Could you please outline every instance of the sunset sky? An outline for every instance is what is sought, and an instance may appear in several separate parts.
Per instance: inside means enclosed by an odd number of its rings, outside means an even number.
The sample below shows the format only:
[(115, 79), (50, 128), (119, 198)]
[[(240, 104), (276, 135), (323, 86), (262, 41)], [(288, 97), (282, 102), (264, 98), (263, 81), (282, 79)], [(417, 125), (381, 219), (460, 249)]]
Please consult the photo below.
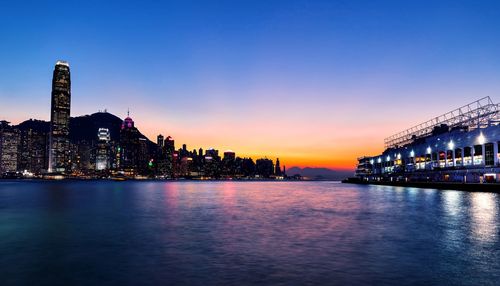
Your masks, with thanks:
[(189, 149), (214, 147), (222, 151), (232, 149), (240, 156), (279, 158), (287, 166), (343, 168), (354, 168), (357, 157), (383, 151), (383, 138), (484, 96), (490, 96), (498, 103), (500, 88), (500, 1), (204, 1), (42, 1), (0, 1), (0, 118), (16, 124), (30, 118), (49, 120), (52, 68), (58, 59), (69, 61), (72, 74), (72, 117), (105, 110), (124, 118), (128, 109), (138, 128), (154, 141), (158, 133), (174, 137), (177, 147), (186, 142)]

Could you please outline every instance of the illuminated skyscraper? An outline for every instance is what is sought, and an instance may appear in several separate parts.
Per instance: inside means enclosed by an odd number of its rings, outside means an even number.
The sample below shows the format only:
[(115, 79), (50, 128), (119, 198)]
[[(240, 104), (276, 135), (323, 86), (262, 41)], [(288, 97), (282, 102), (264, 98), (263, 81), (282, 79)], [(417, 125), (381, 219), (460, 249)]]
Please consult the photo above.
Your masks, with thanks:
[(18, 164), (17, 163), (18, 154), (19, 136), (19, 132), (15, 129), (10, 126), (8, 122), (4, 121), (0, 121), (0, 175), (5, 172), (13, 172), (17, 171)]
[(175, 176), (174, 175), (175, 161), (176, 157), (174, 157), (175, 153), (175, 143), (174, 139), (170, 136), (168, 136), (165, 140), (164, 142), (165, 146), (165, 151), (167, 163), (167, 171), (166, 173), (171, 177)]
[(110, 165), (109, 147), (110, 135), (109, 129), (105, 128), (99, 128), (98, 131), (98, 141), (96, 159), (96, 170), (101, 171), (108, 169)]
[(123, 171), (130, 175), (136, 174), (138, 170), (139, 164), (140, 155), (141, 147), (139, 131), (135, 127), (134, 121), (128, 115), (123, 122), (121, 127), (120, 134), (120, 164), (119, 168)]
[(51, 99), (51, 119), (49, 139), (49, 160), (48, 172), (64, 172), (69, 171), (69, 128), (70, 112), (71, 90), (70, 71), (68, 62), (64, 61), (57, 61), (54, 70), (53, 75)]

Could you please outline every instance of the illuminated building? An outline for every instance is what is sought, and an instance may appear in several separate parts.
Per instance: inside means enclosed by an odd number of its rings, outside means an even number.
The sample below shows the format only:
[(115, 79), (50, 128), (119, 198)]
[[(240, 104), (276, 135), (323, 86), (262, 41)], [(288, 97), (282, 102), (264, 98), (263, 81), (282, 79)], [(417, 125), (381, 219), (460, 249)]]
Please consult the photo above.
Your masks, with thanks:
[(49, 149), (48, 172), (67, 172), (69, 168), (69, 153), (70, 149), (69, 142), (69, 128), (70, 112), (71, 90), (70, 71), (68, 62), (63, 61), (57, 61), (53, 74), (51, 100), (51, 119), (50, 126)]
[(0, 175), (7, 172), (16, 172), (18, 169), (18, 147), (20, 138), (19, 131), (11, 127), (8, 122), (4, 121), (0, 121)]
[(109, 129), (105, 128), (99, 128), (98, 131), (97, 138), (98, 136), (98, 141), (96, 151), (96, 162), (95, 166), (97, 171), (101, 171), (109, 169), (110, 165), (110, 148), (109, 144), (110, 140), (110, 134)]
[(213, 148), (210, 148), (205, 151), (205, 155), (203, 159), (203, 175), (208, 178), (216, 179), (220, 177), (221, 175), (221, 159), (218, 154), (219, 154), (219, 151)]
[(138, 155), (137, 166), (136, 167), (139, 172), (139, 173), (144, 175), (147, 174), (151, 174), (154, 168), (154, 159), (150, 157), (148, 146), (148, 140), (145, 138), (139, 138), (139, 150)]
[(120, 132), (120, 136), (119, 149), (120, 153), (119, 164), (118, 168), (122, 171), (129, 175), (135, 175), (138, 170), (139, 158), (141, 150), (141, 145), (139, 139), (140, 137), (139, 132), (135, 126), (134, 121), (128, 115), (124, 120), (121, 127)]
[(166, 169), (165, 174), (169, 176), (169, 177), (173, 177), (174, 175), (174, 161), (175, 143), (174, 139), (170, 136), (168, 136), (164, 142), (165, 146), (166, 165)]
[(479, 100), (442, 115), (385, 139), (385, 150), (382, 154), (375, 156), (367, 156), (359, 158), (356, 172), (356, 176), (365, 181), (441, 181), (464, 182), (484, 182), (499, 181), (500, 165), (499, 149), (500, 141), (500, 105), (492, 102), (488, 96)]
[(25, 130), (20, 130), (20, 139), (18, 161), (18, 171), (27, 171), (36, 174), (41, 174), (47, 167), (46, 163), (47, 157), (46, 155), (47, 151), (47, 134), (43, 132), (36, 131), (30, 128)]
[(89, 140), (80, 140), (77, 142), (70, 142), (70, 158), (72, 173), (77, 174), (81, 174), (86, 173), (91, 170), (96, 170), (96, 149), (95, 140), (87, 141)]
[(156, 174), (157, 176), (165, 178), (169, 178), (173, 177), (173, 156), (175, 149), (175, 144), (173, 139), (169, 135), (166, 139), (161, 135), (157, 135), (157, 146), (154, 165)]

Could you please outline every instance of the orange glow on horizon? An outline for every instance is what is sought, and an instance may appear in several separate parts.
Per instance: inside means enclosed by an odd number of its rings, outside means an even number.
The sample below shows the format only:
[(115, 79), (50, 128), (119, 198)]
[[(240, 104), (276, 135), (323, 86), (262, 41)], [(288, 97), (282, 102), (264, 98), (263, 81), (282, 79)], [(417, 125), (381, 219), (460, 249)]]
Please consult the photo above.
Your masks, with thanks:
[[(220, 151), (221, 157), (225, 150), (231, 149), (240, 157), (249, 157), (255, 160), (266, 157), (274, 161), (279, 157), (281, 166), (292, 167), (298, 167), (327, 168), (337, 170), (354, 170), (358, 157), (377, 154), (383, 151), (383, 134), (390, 134), (391, 131), (374, 130), (368, 127), (361, 129), (354, 134), (349, 126), (335, 127), (335, 132), (325, 132), (324, 125), (310, 126), (306, 123), (298, 123), (292, 128), (281, 128), (279, 124), (233, 121), (228, 118), (213, 117), (205, 122), (183, 122), (176, 118), (170, 118), (163, 120), (154, 115), (141, 111), (131, 114), (137, 128), (153, 142), (156, 142), (156, 136), (160, 134), (174, 137), (176, 149), (182, 148), (182, 144), (187, 144), (188, 150), (214, 148)], [(11, 118), (12, 124), (18, 124), (24, 120), (19, 115), (15, 118)], [(126, 117), (121, 114), (113, 113), (120, 117)], [(214, 128), (207, 128), (207, 126), (214, 126)], [(167, 122), (159, 125), (158, 122)], [(47, 120), (40, 116), (42, 120)]]
[[(222, 157), (224, 151), (229, 150), (235, 151), (238, 157), (249, 157), (255, 160), (261, 158), (268, 158), (274, 161), (279, 157), (281, 167), (286, 166), (287, 168), (298, 167), (327, 168), (337, 170), (353, 170), (357, 162), (357, 158), (366, 155), (374, 155), (383, 150), (383, 138), (370, 133), (365, 137), (353, 138), (333, 138), (319, 143), (315, 137), (307, 136), (302, 140), (292, 140), (298, 136), (290, 131), (282, 130), (279, 134), (270, 132), (263, 135), (261, 130), (254, 130), (242, 128), (235, 130), (226, 129), (224, 134), (203, 131), (199, 132), (190, 132), (185, 129), (173, 127), (171, 133), (158, 131), (158, 127), (154, 125), (147, 125), (142, 128), (138, 126), (151, 141), (156, 142), (156, 135), (172, 136), (175, 141), (176, 149), (182, 148), (182, 144), (186, 144), (188, 150), (213, 148), (217, 149)], [(371, 144), (367, 146), (365, 142), (381, 142), (378, 144)], [(304, 128), (308, 133), (311, 129)]]

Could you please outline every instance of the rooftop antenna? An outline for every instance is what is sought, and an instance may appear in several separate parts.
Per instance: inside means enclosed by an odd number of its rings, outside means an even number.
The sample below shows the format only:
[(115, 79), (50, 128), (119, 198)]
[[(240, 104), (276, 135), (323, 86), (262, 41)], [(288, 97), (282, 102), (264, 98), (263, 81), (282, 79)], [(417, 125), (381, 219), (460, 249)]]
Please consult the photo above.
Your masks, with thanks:
[(127, 110), (127, 117), (129, 117), (129, 107)]

